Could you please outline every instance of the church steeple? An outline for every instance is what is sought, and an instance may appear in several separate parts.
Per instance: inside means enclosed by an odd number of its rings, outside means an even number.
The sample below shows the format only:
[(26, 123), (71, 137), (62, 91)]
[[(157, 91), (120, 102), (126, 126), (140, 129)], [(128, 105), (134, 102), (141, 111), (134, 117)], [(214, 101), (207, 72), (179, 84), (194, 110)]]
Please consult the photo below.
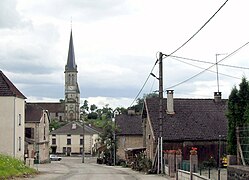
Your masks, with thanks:
[(75, 62), (75, 58), (74, 49), (73, 41), (72, 30), (71, 31), (70, 38), (69, 47), (68, 54), (67, 63), (65, 68), (66, 72), (67, 70), (72, 71), (77, 71), (77, 66)]
[(68, 54), (67, 63), (65, 66), (65, 113), (65, 119), (68, 121), (79, 121), (80, 117), (80, 93), (78, 84), (77, 75), (78, 71), (77, 70), (77, 66), (75, 62), (74, 46), (73, 43), (72, 30), (71, 30), (69, 46)]

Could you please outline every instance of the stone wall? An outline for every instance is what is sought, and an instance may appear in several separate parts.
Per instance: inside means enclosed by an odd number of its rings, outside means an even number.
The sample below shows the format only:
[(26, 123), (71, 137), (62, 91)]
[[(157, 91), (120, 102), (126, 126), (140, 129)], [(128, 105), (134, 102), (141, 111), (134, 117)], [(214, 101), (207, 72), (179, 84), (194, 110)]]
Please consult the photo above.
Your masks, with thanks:
[(248, 180), (249, 178), (249, 166), (231, 165), (233, 166), (228, 166), (227, 169), (227, 180)]

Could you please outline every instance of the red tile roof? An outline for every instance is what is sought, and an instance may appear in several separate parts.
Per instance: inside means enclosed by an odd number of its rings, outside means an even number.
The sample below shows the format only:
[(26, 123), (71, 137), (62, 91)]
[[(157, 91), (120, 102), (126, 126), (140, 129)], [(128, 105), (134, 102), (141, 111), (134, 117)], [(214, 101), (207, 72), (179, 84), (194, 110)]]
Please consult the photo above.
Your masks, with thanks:
[(12, 96), (24, 99), (26, 99), (26, 98), (14, 85), (4, 74), (1, 70), (0, 73), (0, 96)]

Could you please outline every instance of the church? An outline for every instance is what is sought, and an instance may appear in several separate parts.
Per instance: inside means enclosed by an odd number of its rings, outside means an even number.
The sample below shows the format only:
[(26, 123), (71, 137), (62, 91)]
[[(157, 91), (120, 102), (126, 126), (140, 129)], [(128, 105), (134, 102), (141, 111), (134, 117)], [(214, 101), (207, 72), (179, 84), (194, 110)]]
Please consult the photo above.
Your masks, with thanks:
[(26, 103), (29, 104), (33, 105), (35, 104), (39, 106), (44, 109), (48, 110), (50, 118), (50, 120), (55, 120), (61, 122), (67, 121), (65, 122), (79, 121), (80, 119), (80, 90), (79, 88), (77, 75), (78, 73), (77, 66), (75, 60), (74, 48), (72, 31), (71, 29), (69, 44), (68, 55), (64, 73), (65, 74), (64, 89), (64, 100), (56, 102), (46, 102)]
[[(32, 106), (38, 107), (48, 112), (49, 116), (49, 123), (52, 121), (63, 122), (67, 123), (65, 125), (57, 129), (53, 129), (49, 132), (49, 136), (45, 142), (50, 144), (46, 147), (48, 153), (48, 147), (50, 147), (51, 151), (50, 153), (54, 153), (66, 155), (82, 154), (84, 148), (84, 154), (94, 154), (94, 153), (98, 147), (98, 141), (100, 130), (95, 128), (90, 125), (84, 125), (84, 129), (80, 120), (80, 92), (77, 75), (78, 75), (77, 65), (75, 59), (74, 46), (73, 41), (72, 28), (71, 30), (69, 44), (68, 55), (66, 63), (64, 72), (65, 76), (64, 87), (64, 93), (65, 99), (57, 102), (46, 102), (26, 103), (26, 107)], [(33, 119), (38, 117), (31, 117), (31, 115), (35, 113), (33, 111), (28, 114), (27, 120), (29, 118)], [(38, 132), (43, 132), (42, 128), (45, 126), (39, 126)], [(32, 141), (31, 144), (36, 144), (34, 143), (36, 139), (30, 137)], [(26, 121), (26, 130), (30, 129)], [(27, 145), (30, 142), (26, 142)], [(40, 141), (36, 143), (37, 145)]]
[(77, 66), (75, 60), (74, 48), (73, 41), (72, 30), (71, 30), (69, 46), (68, 54), (67, 63), (65, 67), (65, 104), (64, 119), (67, 121), (79, 121), (80, 119), (80, 92), (77, 79), (77, 75), (78, 71), (77, 70)]

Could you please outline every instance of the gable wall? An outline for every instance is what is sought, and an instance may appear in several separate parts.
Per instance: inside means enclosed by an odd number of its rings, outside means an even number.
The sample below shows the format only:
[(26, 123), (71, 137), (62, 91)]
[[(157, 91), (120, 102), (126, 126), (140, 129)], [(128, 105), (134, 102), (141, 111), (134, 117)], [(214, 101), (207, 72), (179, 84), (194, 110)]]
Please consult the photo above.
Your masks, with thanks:
[[(10, 155), (19, 159), (24, 160), (24, 136), (25, 108), (25, 104), (24, 99), (19, 98), (15, 97), (0, 97), (0, 124), (1, 122), (0, 131), (0, 152), (6, 154)], [(19, 124), (20, 121), (20, 126)]]
[(122, 136), (117, 136), (117, 151), (116, 155), (121, 159), (125, 159), (125, 150), (126, 148), (130, 148), (143, 147), (143, 139), (142, 135), (126, 135)]

